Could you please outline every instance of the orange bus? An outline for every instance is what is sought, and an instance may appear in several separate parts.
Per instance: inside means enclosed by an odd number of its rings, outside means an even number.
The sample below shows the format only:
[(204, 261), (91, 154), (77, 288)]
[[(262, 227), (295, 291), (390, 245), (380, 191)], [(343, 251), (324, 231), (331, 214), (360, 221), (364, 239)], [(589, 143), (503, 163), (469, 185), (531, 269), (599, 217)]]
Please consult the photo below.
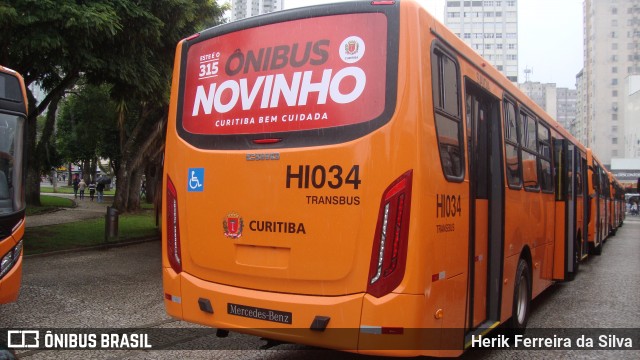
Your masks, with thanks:
[(217, 328), (221, 337), (231, 330), (283, 342), (291, 342), (369, 354), (455, 356), (499, 324), (506, 323), (516, 332), (526, 328), (531, 300), (556, 280), (572, 279), (587, 248), (588, 151), (500, 73), (413, 0), (348, 2), (273, 13), (211, 28), (181, 41), (176, 50), (163, 174), (163, 282), (166, 311), (175, 318)]
[(616, 208), (616, 229), (623, 226), (626, 214), (625, 191), (625, 189), (623, 185), (614, 175), (613, 180), (615, 184)]
[(588, 233), (589, 249), (590, 253), (597, 255), (601, 254), (604, 243), (608, 235), (607, 216), (605, 189), (605, 169), (595, 155), (588, 148), (589, 190), (589, 229)]
[[(556, 213), (558, 217), (565, 213), (565, 219), (556, 222), (556, 239), (564, 238), (566, 242), (556, 241), (555, 254), (566, 254), (566, 259), (562, 259), (558, 256), (554, 257), (555, 263), (554, 278), (558, 280), (572, 280), (577, 273), (581, 261), (587, 257), (589, 249), (588, 242), (588, 221), (589, 217), (588, 194), (588, 180), (587, 149), (569, 136), (564, 139), (554, 139), (554, 156), (556, 188)], [(564, 268), (564, 275), (560, 272)]]
[(15, 301), (18, 297), (21, 280), (23, 238), (25, 226), (25, 201), (24, 184), (25, 180), (24, 141), (27, 110), (27, 99), (23, 78), (13, 70), (0, 66), (0, 304)]
[(624, 206), (624, 192), (623, 188), (621, 184), (615, 177), (611, 171), (608, 174), (610, 186), (610, 198), (611, 200), (609, 208), (609, 212), (611, 215), (609, 219), (610, 235), (614, 235), (617, 233), (617, 229), (622, 225), (624, 218), (625, 207)]

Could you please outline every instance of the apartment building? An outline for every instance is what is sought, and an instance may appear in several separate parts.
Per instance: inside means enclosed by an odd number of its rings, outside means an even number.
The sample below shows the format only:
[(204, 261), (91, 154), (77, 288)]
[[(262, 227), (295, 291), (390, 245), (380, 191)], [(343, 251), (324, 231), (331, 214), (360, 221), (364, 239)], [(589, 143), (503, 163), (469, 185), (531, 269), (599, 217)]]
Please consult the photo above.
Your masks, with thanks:
[(449, 28), (513, 82), (518, 83), (518, 31), (517, 0), (448, 1), (445, 4), (444, 22)]
[(282, 10), (284, 6), (284, 0), (232, 0), (231, 21), (234, 21), (257, 15), (269, 13), (275, 11)]

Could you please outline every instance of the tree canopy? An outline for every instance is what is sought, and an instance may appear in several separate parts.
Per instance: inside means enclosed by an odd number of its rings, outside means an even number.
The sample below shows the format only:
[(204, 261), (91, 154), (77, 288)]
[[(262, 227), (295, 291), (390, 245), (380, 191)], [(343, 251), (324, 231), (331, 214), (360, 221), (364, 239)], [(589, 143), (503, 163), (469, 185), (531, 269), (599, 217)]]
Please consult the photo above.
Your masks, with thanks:
[[(0, 0), (0, 63), (22, 73), (28, 86), (37, 83), (45, 92), (45, 97), (39, 101), (29, 91), (30, 107), (26, 145), (29, 154), (28, 167), (27, 202), (39, 204), (39, 181), (41, 172), (49, 170), (53, 163), (51, 156), (54, 152), (56, 111), (67, 90), (73, 88), (81, 78), (83, 83), (101, 86), (108, 83), (109, 95), (114, 102), (113, 127), (118, 130), (119, 153), (118, 188), (114, 206), (123, 211), (138, 208), (139, 200), (135, 195), (139, 186), (141, 165), (148, 161), (159, 161), (158, 150), (162, 148), (163, 127), (166, 121), (171, 72), (175, 47), (179, 40), (200, 30), (220, 23), (227, 5), (222, 6), (211, 0), (13, 0), (9, 3)], [(36, 119), (47, 107), (49, 112), (40, 137), (36, 137)], [(98, 111), (94, 111), (90, 121), (97, 122)], [(96, 110), (105, 104), (96, 104)]]

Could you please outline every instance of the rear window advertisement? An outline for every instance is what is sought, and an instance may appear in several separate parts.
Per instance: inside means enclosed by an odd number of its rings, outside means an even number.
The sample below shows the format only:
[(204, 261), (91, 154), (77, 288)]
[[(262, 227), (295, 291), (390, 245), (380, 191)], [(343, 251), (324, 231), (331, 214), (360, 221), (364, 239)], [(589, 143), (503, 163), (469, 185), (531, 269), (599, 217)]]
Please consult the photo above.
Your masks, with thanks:
[(183, 102), (182, 125), (186, 132), (203, 135), (238, 135), (311, 130), (363, 123), (375, 119), (383, 113), (385, 104), (387, 49), (387, 20), (384, 14), (367, 13), (323, 17), (291, 21), (238, 31), (202, 41), (191, 46), (188, 51)]

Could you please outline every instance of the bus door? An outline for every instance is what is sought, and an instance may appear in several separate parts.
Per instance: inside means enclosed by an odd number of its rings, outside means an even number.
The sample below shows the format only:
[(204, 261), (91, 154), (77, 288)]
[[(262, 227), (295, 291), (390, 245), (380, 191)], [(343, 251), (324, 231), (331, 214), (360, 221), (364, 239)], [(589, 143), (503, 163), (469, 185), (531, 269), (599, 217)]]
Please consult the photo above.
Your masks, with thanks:
[(580, 248), (581, 252), (581, 259), (587, 258), (588, 252), (588, 237), (589, 211), (589, 201), (588, 178), (588, 165), (586, 157), (581, 153), (577, 151), (578, 165), (579, 165), (577, 173), (576, 191), (578, 202), (578, 210), (581, 215), (581, 226), (580, 228), (581, 234), (580, 238), (581, 242)]
[(567, 267), (567, 272), (574, 275), (577, 271), (581, 257), (581, 251), (576, 232), (577, 225), (576, 222), (577, 219), (576, 194), (577, 171), (576, 150), (574, 145), (565, 140), (566, 148), (566, 181), (565, 185), (566, 189), (566, 210), (565, 214), (566, 224), (566, 238), (567, 250), (565, 255)]
[(466, 98), (467, 142), (468, 148), (470, 191), (470, 232), (469, 271), (470, 275), (468, 329), (481, 330), (499, 320), (499, 292), (502, 257), (502, 180), (500, 142), (501, 129), (499, 101), (467, 79)]
[(577, 225), (576, 202), (577, 202), (575, 189), (577, 169), (576, 152), (575, 145), (571, 144), (568, 144), (567, 158), (568, 158), (567, 166), (569, 170), (568, 174), (567, 185), (568, 189), (567, 196), (567, 209), (566, 216), (568, 228), (567, 235), (567, 243), (569, 244), (570, 254), (567, 255), (568, 264), (573, 264), (573, 266), (570, 265), (569, 270), (573, 272), (580, 260), (580, 248), (577, 239), (576, 229)]
[(594, 198), (593, 200), (595, 204), (595, 229), (594, 248), (594, 252), (596, 252), (602, 241), (601, 218), (602, 211), (601, 206), (601, 186), (600, 169), (598, 165), (594, 162), (593, 171), (593, 182), (595, 190)]

